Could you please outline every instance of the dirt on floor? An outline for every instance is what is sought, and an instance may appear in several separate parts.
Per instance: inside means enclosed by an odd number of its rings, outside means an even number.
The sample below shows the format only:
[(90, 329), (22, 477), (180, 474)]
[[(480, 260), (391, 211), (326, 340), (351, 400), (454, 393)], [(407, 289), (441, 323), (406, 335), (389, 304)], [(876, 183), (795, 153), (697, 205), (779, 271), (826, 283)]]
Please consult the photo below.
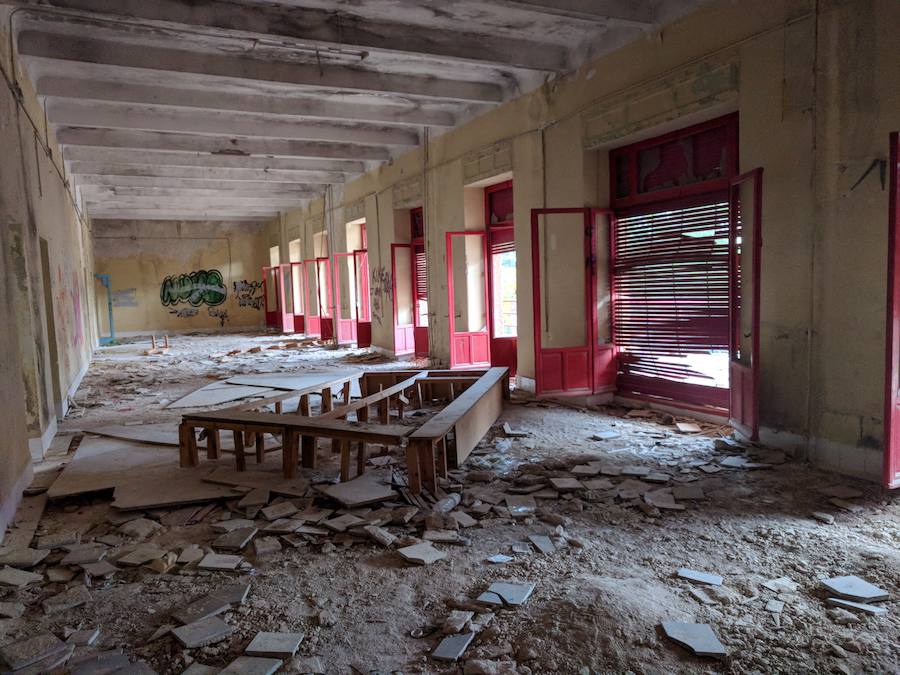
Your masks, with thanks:
[[(72, 629), (101, 628), (96, 644), (76, 649), (75, 657), (116, 648), (160, 673), (181, 673), (194, 663), (221, 669), (240, 655), (258, 631), (300, 632), (305, 636), (296, 655), (279, 672), (376, 673), (898, 673), (900, 663), (900, 502), (876, 485), (825, 473), (776, 452), (724, 440), (731, 430), (698, 422), (699, 431), (681, 431), (673, 424), (692, 420), (610, 406), (583, 408), (564, 402), (536, 401), (516, 391), (496, 425), (444, 489), (462, 494), (460, 510), (477, 521), (458, 530), (459, 543), (433, 545), (446, 557), (429, 565), (411, 565), (392, 548), (352, 532), (283, 540), (281, 552), (255, 558), (252, 545), (242, 552), (249, 564), (237, 572), (207, 572), (194, 565), (176, 565), (162, 574), (145, 567), (123, 569), (107, 580), (91, 579), (90, 602), (61, 613), (45, 613), (41, 602), (85, 578), (0, 591), (0, 602), (23, 602), (22, 616), (0, 619), (0, 644), (47, 630), (64, 639)], [(277, 337), (239, 334), (175, 337), (167, 354), (144, 356), (148, 344), (139, 340), (99, 349), (36, 481), (48, 482), (72, 457), (73, 438), (102, 424), (177, 422), (181, 413), (164, 406), (198, 387), (235, 374), (300, 371), (330, 366), (388, 369), (411, 366), (360, 351), (326, 348), (309, 342), (283, 350)], [(185, 649), (169, 634), (150, 640), (183, 606), (239, 578), (252, 584), (247, 600), (219, 616), (235, 630), (227, 639), (199, 649)], [(135, 546), (123, 535), (108, 492), (48, 503), (37, 528), (37, 536), (77, 530), (83, 542), (100, 537), (112, 547), (109, 559)], [(859, 575), (889, 593), (882, 615), (839, 612), (826, 603), (820, 580), (843, 575)], [(177, 553), (192, 543), (209, 551), (217, 521), (247, 516), (231, 501), (221, 503), (195, 525), (163, 525), (144, 541)], [(437, 662), (430, 657), (452, 609), (476, 612), (475, 638), (458, 663)], [(662, 622), (707, 623), (727, 650), (723, 659), (697, 656), (663, 636)], [(497, 580), (534, 583), (534, 592), (522, 606), (488, 611), (474, 600)], [(421, 540), (424, 529), (455, 530), (457, 523), (423, 510), (408, 524), (382, 524), (402, 544)], [(506, 507), (505, 495), (530, 493), (538, 509), (515, 518)], [(678, 576), (680, 567), (722, 576), (721, 586), (693, 583)], [(553, 477), (594, 481), (572, 491), (550, 489)], [(553, 550), (544, 553), (529, 542), (529, 535), (548, 535)], [(143, 513), (148, 520), (171, 522), (171, 509)], [(57, 566), (63, 552), (54, 552), (32, 572)], [(784, 577), (791, 580), (772, 591), (763, 583)], [(495, 564), (486, 560), (500, 553), (511, 559)], [(502, 423), (525, 435), (506, 434)], [(354, 512), (364, 519), (373, 514), (365, 509)]]

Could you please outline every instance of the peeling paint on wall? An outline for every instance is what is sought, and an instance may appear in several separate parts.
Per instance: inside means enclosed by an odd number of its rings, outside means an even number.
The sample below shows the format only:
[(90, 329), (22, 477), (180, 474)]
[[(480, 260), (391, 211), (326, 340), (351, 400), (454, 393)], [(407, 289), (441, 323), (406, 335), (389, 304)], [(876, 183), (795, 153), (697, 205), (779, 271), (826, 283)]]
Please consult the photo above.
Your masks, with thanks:
[(112, 291), (112, 301), (113, 307), (137, 307), (138, 305), (136, 294), (137, 294), (137, 288), (127, 288), (125, 289), (116, 289)]

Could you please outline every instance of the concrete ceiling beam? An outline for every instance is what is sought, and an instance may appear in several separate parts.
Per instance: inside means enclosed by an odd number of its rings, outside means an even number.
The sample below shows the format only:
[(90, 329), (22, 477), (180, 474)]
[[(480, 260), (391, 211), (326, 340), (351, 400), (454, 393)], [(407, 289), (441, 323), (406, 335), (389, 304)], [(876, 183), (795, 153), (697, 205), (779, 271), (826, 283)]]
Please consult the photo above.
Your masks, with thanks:
[(360, 126), (353, 123), (332, 123), (295, 119), (289, 120), (243, 113), (211, 112), (199, 116), (196, 111), (158, 106), (150, 106), (92, 101), (58, 100), (50, 99), (46, 105), (46, 113), (50, 123), (64, 126), (140, 130), (222, 136), (236, 135), (248, 137), (356, 143), (370, 145), (417, 146), (420, 134), (407, 128), (391, 128)]
[(181, 108), (250, 113), (264, 115), (277, 115), (415, 126), (453, 127), (457, 121), (455, 116), (451, 111), (424, 108), (420, 106), (327, 101), (312, 97), (296, 96), (253, 95), (151, 84), (124, 83), (50, 75), (39, 77), (35, 86), (38, 95), (46, 97), (152, 105), (169, 105)]
[(175, 133), (110, 129), (98, 129), (79, 127), (58, 127), (56, 133), (58, 143), (62, 146), (87, 146), (117, 148), (128, 148), (136, 150), (161, 150), (239, 155), (269, 155), (302, 158), (322, 158), (384, 161), (391, 158), (387, 148), (356, 144), (231, 137), (222, 137)]
[(73, 184), (81, 186), (93, 185), (92, 186), (162, 188), (218, 189), (222, 190), (237, 189), (263, 193), (283, 191), (292, 187), (298, 190), (311, 190), (321, 194), (326, 188), (325, 184), (300, 182), (294, 183), (255, 181), (189, 179), (173, 177), (119, 176), (96, 174), (75, 174), (70, 177)]
[(215, 221), (230, 222), (265, 223), (277, 216), (278, 212), (262, 215), (243, 215), (225, 212), (210, 212), (190, 213), (174, 211), (147, 210), (143, 211), (128, 209), (109, 209), (101, 211), (97, 211), (90, 216), (94, 220), (135, 220), (178, 221)]
[(312, 183), (329, 184), (338, 184), (346, 182), (346, 174), (338, 172), (298, 171), (255, 169), (244, 169), (170, 166), (131, 164), (118, 164), (98, 162), (73, 161), (68, 164), (68, 172), (72, 174), (89, 174), (110, 176), (155, 177), (213, 180), (225, 182), (230, 181), (257, 181), (276, 184)]
[(16, 43), (19, 56), (98, 64), (122, 68), (139, 69), (158, 74), (169, 72), (189, 73), (240, 80), (247, 80), (323, 89), (394, 94), (472, 103), (500, 103), (503, 99), (503, 87), (486, 81), (456, 80), (372, 70), (342, 65), (264, 60), (234, 54), (203, 52), (145, 44), (138, 47), (113, 40), (100, 40), (41, 30), (24, 29), (18, 35)]
[(103, 186), (84, 184), (80, 184), (81, 194), (107, 198), (126, 197), (179, 197), (203, 199), (208, 197), (213, 198), (221, 197), (238, 199), (269, 200), (274, 203), (280, 200), (293, 200), (309, 198), (317, 195), (317, 191), (300, 189), (266, 192), (243, 188), (238, 184), (233, 188), (203, 188), (157, 187)]
[(144, 150), (138, 154), (127, 148), (116, 148), (81, 146), (67, 146), (64, 152), (64, 158), (68, 161), (82, 161), (96, 163), (126, 164), (145, 166), (223, 168), (246, 170), (318, 172), (338, 172), (346, 174), (359, 174), (366, 170), (365, 164), (359, 161), (278, 157), (254, 157), (219, 154)]
[(632, 0), (482, 0), (482, 5), (535, 12), (595, 23), (621, 25), (631, 27), (650, 28), (655, 26), (653, 3), (645, 1), (639, 2)]
[[(560, 71), (567, 67), (567, 51), (558, 45), (541, 44), (537, 34), (533, 40), (499, 36), (488, 37), (473, 31), (451, 31), (437, 27), (403, 24), (403, 12), (398, 12), (398, 21), (375, 20), (335, 10), (271, 4), (243, 4), (221, 0), (208, 0), (198, 3), (175, 0), (116, 0), (45, 0), (44, 4), (62, 8), (149, 22), (162, 26), (189, 26), (199, 29), (253, 36), (268, 36), (276, 43), (300, 44), (309, 48), (339, 51), (368, 50), (413, 56), (420, 55), (490, 65), (501, 65), (541, 71)], [(575, 4), (590, 5), (594, 0), (587, 1)]]
[(85, 198), (84, 201), (87, 212), (91, 214), (98, 210), (116, 208), (141, 210), (162, 209), (169, 211), (175, 210), (204, 211), (212, 210), (240, 214), (265, 215), (272, 212), (284, 212), (299, 207), (303, 200), (276, 202), (269, 204), (245, 203), (235, 200), (179, 200), (175, 198), (162, 203), (158, 200)]

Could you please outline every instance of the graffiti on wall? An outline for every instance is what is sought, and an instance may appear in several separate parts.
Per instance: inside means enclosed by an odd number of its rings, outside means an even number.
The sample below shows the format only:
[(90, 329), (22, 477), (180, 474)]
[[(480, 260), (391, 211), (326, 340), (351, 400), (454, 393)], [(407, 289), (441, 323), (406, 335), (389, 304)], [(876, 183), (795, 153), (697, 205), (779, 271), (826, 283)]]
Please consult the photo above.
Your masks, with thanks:
[[(384, 266), (372, 267), (371, 294), (371, 313), (372, 321), (377, 324), (381, 324), (386, 310), (392, 314), (393, 310), (393, 286), (390, 272)], [(387, 301), (383, 300), (386, 296)]]
[(209, 306), (208, 311), (209, 316), (218, 319), (220, 327), (224, 327), (225, 323), (229, 320), (228, 312), (224, 309), (215, 309)]
[(170, 309), (169, 313), (179, 318), (191, 318), (198, 315), (199, 311), (197, 308), (191, 307), (184, 307), (186, 308), (174, 309)]
[(112, 291), (112, 301), (113, 307), (137, 307), (136, 288), (127, 288), (125, 289), (116, 289)]
[(210, 306), (216, 306), (222, 304), (227, 296), (227, 291), (222, 274), (219, 270), (214, 269), (210, 270), (201, 270), (165, 277), (160, 288), (160, 299), (163, 306), (171, 306), (183, 303), (187, 303), (195, 307), (204, 304)]
[(233, 290), (239, 307), (250, 307), (256, 310), (262, 309), (264, 302), (263, 281), (253, 281), (241, 280), (233, 282)]

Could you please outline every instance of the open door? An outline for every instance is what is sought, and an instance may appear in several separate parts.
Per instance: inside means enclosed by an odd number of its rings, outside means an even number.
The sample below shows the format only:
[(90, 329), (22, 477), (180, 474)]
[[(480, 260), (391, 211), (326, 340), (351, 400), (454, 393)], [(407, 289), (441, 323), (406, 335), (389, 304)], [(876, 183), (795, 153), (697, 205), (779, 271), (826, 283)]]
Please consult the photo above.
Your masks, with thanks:
[(330, 260), (326, 257), (318, 257), (316, 261), (317, 288), (320, 322), (321, 340), (329, 340), (334, 338), (334, 320), (332, 314), (332, 301), (333, 295)]
[(266, 326), (280, 332), (294, 332), (291, 269), (291, 264), (285, 264), (263, 267), (264, 298)]
[(396, 243), (391, 245), (391, 267), (394, 335), (394, 355), (403, 355), (413, 353), (414, 349), (413, 297), (412, 278), (412, 245)]
[(482, 231), (464, 231), (446, 233), (449, 306), (450, 354), (451, 368), (490, 365), (489, 306), (487, 271), (487, 234)]
[(536, 394), (577, 395), (592, 394), (594, 385), (593, 328), (593, 256), (594, 244), (591, 208), (545, 208), (531, 210), (533, 292)]
[(319, 337), (321, 334), (321, 329), (320, 306), (318, 301), (319, 291), (316, 259), (307, 259), (303, 261), (303, 293), (305, 313), (305, 332), (308, 337)]
[(291, 293), (293, 308), (292, 306), (294, 333), (305, 333), (304, 298), (304, 268), (302, 262), (290, 262), (291, 272)]
[(337, 340), (340, 345), (357, 342), (356, 301), (357, 284), (355, 276), (356, 270), (354, 253), (334, 253), (334, 264), (335, 322), (337, 334)]
[(757, 168), (732, 179), (729, 192), (729, 385), (730, 391), (729, 422), (741, 434), (752, 440), (758, 440), (759, 428), (759, 372), (760, 279), (762, 242), (761, 221), (762, 187), (762, 168)]
[(888, 240), (888, 275), (886, 319), (886, 367), (885, 390), (883, 483), (888, 488), (900, 488), (900, 390), (900, 325), (900, 231), (900, 147), (900, 135), (895, 132), (890, 137), (889, 223)]
[(368, 263), (367, 250), (360, 249), (353, 252), (354, 274), (353, 273), (356, 287), (355, 302), (356, 336), (357, 346), (361, 348), (371, 346), (372, 331), (368, 271)]

